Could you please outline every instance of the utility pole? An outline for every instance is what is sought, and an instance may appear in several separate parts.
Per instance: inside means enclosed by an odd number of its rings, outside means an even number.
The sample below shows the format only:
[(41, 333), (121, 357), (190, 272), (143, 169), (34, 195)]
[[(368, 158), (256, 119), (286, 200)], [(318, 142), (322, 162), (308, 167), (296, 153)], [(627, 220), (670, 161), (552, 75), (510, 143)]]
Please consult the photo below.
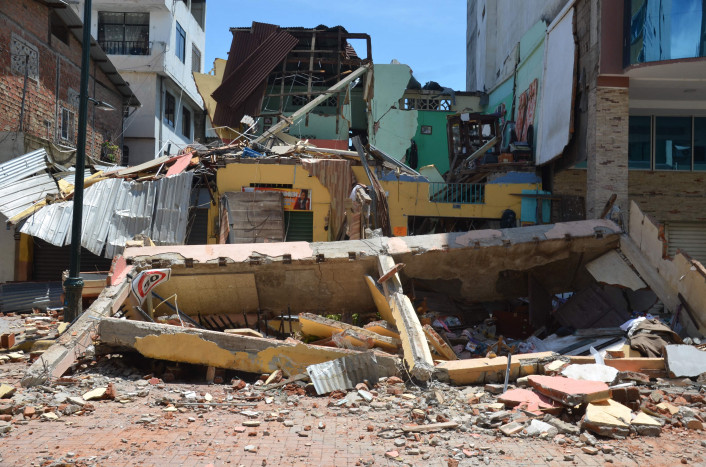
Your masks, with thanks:
[(79, 106), (78, 127), (73, 204), (72, 237), (70, 252), (70, 258), (69, 275), (64, 284), (66, 294), (64, 312), (64, 322), (73, 322), (82, 312), (82, 291), (84, 283), (80, 276), (80, 262), (82, 227), (82, 214), (84, 187), (85, 155), (86, 141), (89, 69), (90, 65), (91, 29), (91, 18), (92, 0), (85, 0), (84, 7), (81, 72)]

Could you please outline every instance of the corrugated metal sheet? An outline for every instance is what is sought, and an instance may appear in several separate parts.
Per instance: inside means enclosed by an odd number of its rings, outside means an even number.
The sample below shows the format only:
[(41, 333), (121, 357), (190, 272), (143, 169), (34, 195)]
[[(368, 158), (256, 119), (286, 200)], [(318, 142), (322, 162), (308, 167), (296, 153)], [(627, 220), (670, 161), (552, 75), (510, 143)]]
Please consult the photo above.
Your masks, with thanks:
[(111, 258), (115, 255), (121, 253), (126, 242), (139, 234), (150, 235), (156, 195), (156, 182), (143, 182), (143, 183), (123, 181), (111, 220), (106, 247), (105, 256)]
[(71, 228), (73, 209), (73, 201), (67, 201), (46, 206), (27, 219), (21, 227), (20, 232), (43, 240), (53, 245), (61, 247), (65, 245), (67, 235)]
[[(120, 189), (121, 179), (108, 179), (96, 183), (87, 188), (84, 193), (82, 220), (82, 228), (81, 245), (96, 255), (101, 255), (104, 246), (106, 242), (108, 231), (110, 218), (114, 210), (117, 195)], [(66, 245), (70, 244), (72, 239), (72, 235), (69, 227), (66, 238)]]
[(62, 289), (61, 282), (45, 282), (41, 283), (33, 282), (20, 282), (16, 283), (8, 283), (0, 284), (0, 311), (4, 313), (11, 312), (30, 312), (34, 308), (60, 307), (62, 305), (61, 300)]
[(372, 384), (376, 384), (379, 377), (377, 362), (373, 352), (367, 352), (344, 357), (334, 360), (313, 365), (307, 366), (307, 372), (316, 390), (319, 395), (328, 393), (337, 390), (345, 390), (354, 388), (356, 384), (360, 383), (367, 380)]
[(12, 159), (4, 163), (0, 164), (0, 186), (20, 180), (32, 175), (40, 171), (48, 169), (48, 161), (45, 149), (40, 149)]
[(254, 23), (250, 32), (240, 31), (234, 34), (231, 49), (233, 53), (229, 56), (222, 83), (212, 94), (218, 105), (214, 117), (214, 124), (219, 125), (232, 125), (240, 120), (244, 113), (259, 114), (259, 102), (264, 92), (265, 81), (270, 72), (279, 64), (294, 47), (298, 43), (298, 39), (286, 32), (280, 30), (272, 25), (261, 23)]
[(163, 178), (157, 182), (157, 199), (151, 237), (154, 242), (159, 245), (169, 245), (184, 244), (186, 235), (186, 228), (188, 221), (188, 209), (193, 177), (193, 172), (189, 171), (176, 176)]
[(42, 174), (23, 179), (0, 187), (0, 212), (8, 219), (20, 213), (33, 205), (38, 201), (43, 199), (50, 194), (58, 195), (58, 188), (54, 179), (47, 172)]
[[(76, 173), (75, 170), (63, 172), (53, 174), (56, 179), (61, 179), (73, 185), (75, 184), (75, 177)], [(91, 170), (86, 169), (84, 173), (84, 180), (91, 176)]]

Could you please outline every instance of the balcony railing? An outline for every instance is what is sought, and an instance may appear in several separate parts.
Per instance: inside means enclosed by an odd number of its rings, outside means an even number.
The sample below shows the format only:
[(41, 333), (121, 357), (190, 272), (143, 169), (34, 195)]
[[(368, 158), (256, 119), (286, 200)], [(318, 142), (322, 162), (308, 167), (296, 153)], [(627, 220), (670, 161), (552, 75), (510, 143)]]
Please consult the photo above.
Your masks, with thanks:
[(429, 182), (429, 200), (432, 202), (443, 203), (466, 204), (484, 204), (484, 184), (460, 183)]
[(106, 54), (111, 55), (150, 55), (152, 43), (147, 41), (100, 41), (99, 44)]

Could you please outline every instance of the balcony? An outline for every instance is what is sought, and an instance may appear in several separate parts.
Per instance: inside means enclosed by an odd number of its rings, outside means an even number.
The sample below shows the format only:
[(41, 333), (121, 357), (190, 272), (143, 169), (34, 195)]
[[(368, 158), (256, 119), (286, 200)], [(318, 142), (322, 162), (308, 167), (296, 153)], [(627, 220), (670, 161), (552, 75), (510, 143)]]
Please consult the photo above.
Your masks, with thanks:
[(144, 55), (144, 56), (151, 55), (152, 42), (144, 41), (99, 41), (99, 44), (106, 54), (111, 55), (131, 55), (135, 56)]
[(429, 201), (439, 203), (468, 204), (484, 204), (485, 184), (463, 183), (455, 183), (429, 182)]

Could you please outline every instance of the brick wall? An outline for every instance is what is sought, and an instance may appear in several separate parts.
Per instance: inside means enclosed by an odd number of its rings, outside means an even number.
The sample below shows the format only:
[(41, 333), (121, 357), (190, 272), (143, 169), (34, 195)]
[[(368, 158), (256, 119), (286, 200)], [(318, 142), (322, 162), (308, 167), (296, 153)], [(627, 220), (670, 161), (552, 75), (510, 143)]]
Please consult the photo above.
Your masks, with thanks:
[(629, 178), (628, 193), (631, 201), (635, 201), (643, 212), (659, 222), (680, 221), (706, 222), (706, 173), (702, 172), (651, 171), (629, 171)]
[(595, 218), (600, 215), (603, 208), (613, 193), (617, 195), (616, 205), (626, 213), (628, 209), (628, 129), (629, 97), (627, 88), (615, 88), (597, 87), (595, 94), (595, 132), (592, 136), (589, 132), (589, 138), (595, 138), (595, 152), (588, 152), (587, 167), (587, 197), (586, 202), (587, 218)]
[(560, 195), (566, 195), (586, 197), (587, 171), (582, 169), (567, 169), (555, 174), (554, 180), (554, 193)]
[[(26, 44), (37, 53), (37, 66), (29, 69), (37, 70), (37, 76), (27, 79), (24, 109), (23, 130), (27, 135), (46, 139), (56, 144), (75, 146), (78, 123), (78, 95), (80, 84), (81, 45), (71, 32), (67, 44), (49, 33), (50, 8), (35, 0), (0, 0), (0, 132), (14, 132), (19, 130), (25, 76), (12, 68), (12, 49), (19, 44)], [(89, 87), (89, 96), (112, 105), (117, 110), (107, 111), (97, 109), (89, 102), (86, 143), (87, 155), (100, 158), (101, 144), (105, 139), (112, 139), (119, 147), (122, 122), (122, 98), (103, 72), (91, 60)], [(60, 136), (62, 106), (73, 113), (73, 133), (64, 141)]]

